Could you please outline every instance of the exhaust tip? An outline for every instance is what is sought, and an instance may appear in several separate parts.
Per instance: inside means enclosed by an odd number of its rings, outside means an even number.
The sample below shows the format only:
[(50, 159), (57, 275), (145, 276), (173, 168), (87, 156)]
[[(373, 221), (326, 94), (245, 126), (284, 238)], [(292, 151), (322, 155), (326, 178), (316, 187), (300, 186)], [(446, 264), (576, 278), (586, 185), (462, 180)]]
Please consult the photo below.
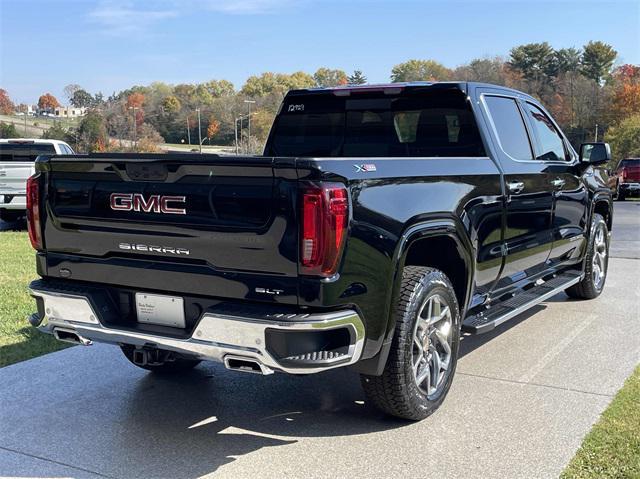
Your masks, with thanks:
[(58, 328), (55, 328), (53, 332), (55, 338), (60, 341), (75, 344), (87, 346), (92, 344), (92, 341), (86, 338), (79, 336), (75, 331)]
[(235, 356), (230, 356), (228, 355), (224, 357), (224, 364), (227, 369), (237, 371), (263, 375), (272, 374), (274, 371), (257, 360), (250, 358)]

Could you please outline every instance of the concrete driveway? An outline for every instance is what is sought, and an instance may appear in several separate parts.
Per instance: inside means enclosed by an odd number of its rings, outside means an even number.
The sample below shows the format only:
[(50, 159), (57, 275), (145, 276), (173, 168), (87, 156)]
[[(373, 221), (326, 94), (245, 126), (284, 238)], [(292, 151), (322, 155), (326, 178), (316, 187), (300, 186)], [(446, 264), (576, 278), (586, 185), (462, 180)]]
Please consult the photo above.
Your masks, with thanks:
[(456, 477), (556, 477), (572, 457), (582, 439), (640, 360), (640, 203), (617, 203), (610, 270), (606, 291), (599, 299), (586, 302), (570, 301), (564, 293), (506, 324), (491, 334), (464, 338), (458, 371), (447, 401), (435, 415), (417, 424), (385, 418), (366, 404), (356, 375), (343, 369), (307, 377), (270, 376), (264, 377), (232, 373), (214, 364), (202, 365), (188, 375), (177, 379), (156, 378), (127, 363), (116, 348), (105, 346), (77, 347), (0, 369), (0, 476), (90, 477), (196, 477), (214, 475), (221, 477)]

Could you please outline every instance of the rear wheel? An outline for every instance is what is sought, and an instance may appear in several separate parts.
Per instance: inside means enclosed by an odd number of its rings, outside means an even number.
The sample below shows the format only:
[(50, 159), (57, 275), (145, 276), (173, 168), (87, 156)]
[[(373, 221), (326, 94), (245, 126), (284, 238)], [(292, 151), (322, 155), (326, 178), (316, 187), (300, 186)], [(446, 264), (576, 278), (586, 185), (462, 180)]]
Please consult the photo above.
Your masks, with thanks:
[(565, 291), (567, 295), (573, 298), (584, 299), (593, 299), (600, 295), (603, 289), (605, 284), (608, 267), (609, 238), (607, 225), (604, 219), (601, 215), (596, 213), (593, 216), (591, 227), (591, 232), (585, 260), (586, 264), (583, 280)]
[(411, 266), (404, 268), (400, 297), (396, 309), (396, 328), (387, 363), (381, 376), (361, 376), (363, 388), (370, 401), (384, 412), (404, 419), (419, 420), (431, 415), (443, 401), (450, 387), (456, 367), (460, 336), (460, 314), (454, 290), (447, 276), (439, 270), (425, 267)]
[(135, 346), (127, 345), (122, 345), (121, 349), (125, 357), (133, 364), (143, 369), (157, 373), (173, 374), (190, 370), (197, 366), (201, 361), (192, 359), (182, 358), (170, 352), (160, 351), (151, 351), (154, 355), (150, 356), (148, 351), (143, 354), (142, 350), (136, 350)]

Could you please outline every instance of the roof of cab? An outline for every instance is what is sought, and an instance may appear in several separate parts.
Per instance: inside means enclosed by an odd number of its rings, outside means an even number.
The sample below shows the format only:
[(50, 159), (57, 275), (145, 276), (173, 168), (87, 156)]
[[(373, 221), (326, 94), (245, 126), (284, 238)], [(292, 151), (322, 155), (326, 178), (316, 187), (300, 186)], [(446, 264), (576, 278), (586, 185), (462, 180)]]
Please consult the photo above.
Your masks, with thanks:
[(313, 93), (333, 93), (339, 96), (341, 93), (346, 96), (352, 91), (357, 92), (361, 92), (381, 90), (398, 90), (430, 87), (439, 88), (457, 88), (467, 93), (470, 89), (480, 87), (495, 90), (499, 90), (512, 95), (534, 100), (531, 96), (523, 92), (503, 86), (493, 84), (478, 82), (450, 81), (436, 82), (416, 81), (410, 82), (385, 83), (377, 84), (349, 85), (342, 85), (331, 87), (318, 87), (293, 90), (289, 91), (287, 95), (297, 95)]

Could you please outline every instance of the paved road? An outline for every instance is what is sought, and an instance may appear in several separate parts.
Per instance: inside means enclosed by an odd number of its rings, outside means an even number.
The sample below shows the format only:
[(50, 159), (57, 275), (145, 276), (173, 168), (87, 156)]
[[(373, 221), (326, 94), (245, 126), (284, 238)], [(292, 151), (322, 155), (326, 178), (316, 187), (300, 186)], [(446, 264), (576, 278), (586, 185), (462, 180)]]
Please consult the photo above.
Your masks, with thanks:
[(179, 379), (156, 378), (128, 364), (116, 349), (106, 346), (78, 347), (0, 369), (0, 476), (93, 477), (277, 477), (508, 477), (539, 478), (556, 477), (573, 455), (583, 438), (640, 359), (640, 280), (640, 203), (617, 203), (610, 272), (605, 293), (597, 300), (585, 302), (570, 301), (563, 293), (487, 335), (464, 338), (458, 372), (444, 406), (430, 418), (419, 423), (406, 423), (383, 417), (366, 404), (356, 375), (342, 369), (310, 377), (258, 376), (228, 372), (217, 365), (206, 365)]

